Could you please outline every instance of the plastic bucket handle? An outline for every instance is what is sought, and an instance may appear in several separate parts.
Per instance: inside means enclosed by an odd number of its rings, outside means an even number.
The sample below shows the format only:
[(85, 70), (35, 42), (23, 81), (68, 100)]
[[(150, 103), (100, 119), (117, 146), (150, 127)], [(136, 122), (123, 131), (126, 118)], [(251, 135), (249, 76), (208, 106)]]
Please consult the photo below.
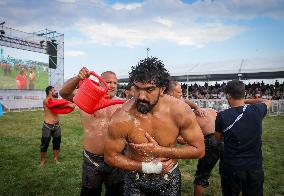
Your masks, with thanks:
[(109, 85), (99, 76), (94, 72), (92, 71), (91, 70), (90, 75), (92, 75), (99, 79), (99, 81), (101, 81), (105, 86), (104, 94), (105, 93), (106, 94), (109, 89)]

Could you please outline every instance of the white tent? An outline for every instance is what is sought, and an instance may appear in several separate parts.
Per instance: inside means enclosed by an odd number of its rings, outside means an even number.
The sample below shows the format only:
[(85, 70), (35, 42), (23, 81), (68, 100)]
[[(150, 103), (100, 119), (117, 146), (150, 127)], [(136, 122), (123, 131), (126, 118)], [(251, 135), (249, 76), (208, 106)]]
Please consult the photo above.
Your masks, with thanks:
[(171, 75), (175, 76), (188, 74), (189, 75), (195, 75), (218, 74), (224, 74), (247, 73), (270, 72), (284, 71), (284, 56), (282, 57), (259, 58), (251, 59), (245, 59), (231, 60), (216, 62), (207, 62), (191, 64), (183, 66), (168, 66), (168, 70), (170, 71)]
[[(231, 60), (215, 62), (206, 62), (196, 63), (185, 65), (166, 65), (166, 67), (174, 78), (179, 81), (195, 81), (222, 80), (226, 80), (239, 78), (246, 79), (259, 79), (284, 78), (284, 56), (276, 57), (263, 58), (247, 59), (243, 59)], [(128, 82), (127, 73), (119, 77), (121, 82)]]

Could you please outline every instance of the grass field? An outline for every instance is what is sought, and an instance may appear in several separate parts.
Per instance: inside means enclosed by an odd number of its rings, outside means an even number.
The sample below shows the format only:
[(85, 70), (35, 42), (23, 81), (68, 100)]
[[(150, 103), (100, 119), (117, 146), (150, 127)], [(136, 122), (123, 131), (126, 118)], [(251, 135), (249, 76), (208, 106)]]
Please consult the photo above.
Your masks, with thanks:
[[(39, 168), (39, 148), (43, 115), (43, 111), (32, 111), (34, 112), (7, 113), (0, 118), (0, 196), (6, 196), (39, 195), (46, 196), (63, 195), (61, 196), (79, 195), (80, 191), (81, 177), (82, 151), (82, 130), (79, 117), (79, 113), (76, 111), (69, 115), (61, 116), (62, 134), (62, 142), (60, 158), (60, 165), (55, 165), (52, 159), (52, 151), (49, 147), (47, 162), (45, 168)], [(264, 122), (263, 131), (263, 141), (264, 163), (265, 176), (264, 191), (264, 196), (284, 195), (284, 117), (267, 117)], [(192, 195), (193, 190), (192, 186), (197, 160), (179, 160), (182, 174), (182, 195)], [(215, 167), (210, 181), (210, 186), (205, 194), (214, 196), (221, 195), (220, 182), (218, 171), (218, 167)]]

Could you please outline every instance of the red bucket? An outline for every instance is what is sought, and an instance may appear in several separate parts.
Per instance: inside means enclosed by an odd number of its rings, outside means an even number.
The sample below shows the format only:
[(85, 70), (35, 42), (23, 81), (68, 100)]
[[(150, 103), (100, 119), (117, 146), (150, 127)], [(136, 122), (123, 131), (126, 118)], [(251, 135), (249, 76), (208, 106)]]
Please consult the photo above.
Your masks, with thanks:
[(92, 115), (95, 111), (95, 107), (102, 97), (104, 97), (109, 89), (109, 87), (107, 83), (99, 76), (94, 72), (89, 73), (99, 79), (105, 86), (105, 88), (104, 88), (98, 84), (100, 83), (95, 82), (95, 81), (88, 78), (84, 80), (83, 81), (76, 94), (73, 99), (74, 103), (81, 109), (86, 112)]

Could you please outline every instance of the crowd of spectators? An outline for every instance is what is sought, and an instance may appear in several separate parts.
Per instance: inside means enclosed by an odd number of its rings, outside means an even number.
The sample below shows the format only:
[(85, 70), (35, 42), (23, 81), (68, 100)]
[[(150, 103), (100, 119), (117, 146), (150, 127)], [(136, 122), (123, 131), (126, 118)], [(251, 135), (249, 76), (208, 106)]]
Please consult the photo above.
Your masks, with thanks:
[[(246, 98), (260, 98), (276, 100), (284, 100), (284, 81), (281, 85), (277, 79), (274, 84), (266, 84), (262, 81), (263, 82), (257, 82), (249, 83), (245, 86), (246, 90)], [(206, 83), (202, 86), (195, 83), (187, 86), (187, 84), (181, 84), (183, 89), (184, 97), (187, 97), (186, 94), (188, 88), (188, 98), (191, 99), (226, 99), (224, 92), (224, 88), (226, 84), (225, 82), (224, 82), (220, 84), (216, 82), (215, 85), (210, 85)]]
[[(188, 87), (188, 98), (191, 99), (226, 99), (226, 96), (224, 92), (224, 87), (225, 89), (226, 84), (225, 82), (219, 83), (216, 82), (214, 85), (209, 85), (206, 81), (204, 85), (202, 85), (196, 84), (196, 83), (188, 85), (184, 83), (181, 84), (184, 98), (185, 98), (187, 97), (186, 92)], [(245, 85), (246, 91), (246, 99), (253, 98), (260, 98), (276, 100), (284, 100), (284, 81), (281, 85), (277, 79), (274, 84), (266, 84), (262, 81), (263, 82), (257, 82), (249, 83)], [(118, 90), (118, 95), (119, 97), (123, 97), (123, 93), (126, 86), (121, 84)]]

